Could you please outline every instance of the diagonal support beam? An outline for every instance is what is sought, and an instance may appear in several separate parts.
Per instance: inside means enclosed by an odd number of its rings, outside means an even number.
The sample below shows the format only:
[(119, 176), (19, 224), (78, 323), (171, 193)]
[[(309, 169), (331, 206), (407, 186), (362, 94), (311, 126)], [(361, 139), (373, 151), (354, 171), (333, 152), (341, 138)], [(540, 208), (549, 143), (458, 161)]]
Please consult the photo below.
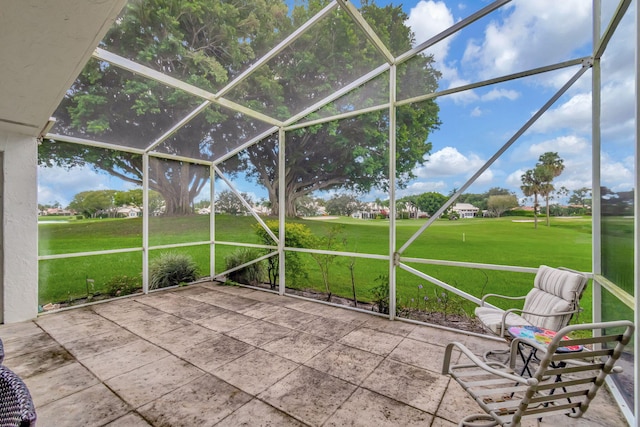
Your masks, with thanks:
[(607, 46), (612, 37), (625, 14), (632, 0), (621, 0), (609, 24), (605, 30), (597, 45), (594, 48), (594, 58), (600, 59), (606, 49)]
[(215, 97), (220, 97), (225, 95), (243, 81), (247, 79), (255, 71), (275, 57), (307, 31), (309, 29), (329, 14), (337, 7), (337, 2), (334, 0), (326, 6), (314, 16), (276, 46), (254, 63), (246, 70), (234, 79), (217, 93)]
[(190, 94), (211, 102), (225, 107), (262, 121), (279, 127), (282, 123), (278, 120), (223, 98), (221, 98), (212, 93), (150, 68), (100, 48), (96, 48), (92, 56), (96, 59), (107, 62), (115, 66), (153, 80), (170, 87), (178, 89)]
[(389, 65), (394, 63), (394, 57), (393, 55), (364, 18), (352, 3), (347, 0), (337, 0), (343, 9), (365, 34), (367, 38), (376, 48), (380, 52)]
[(433, 45), (443, 40), (490, 13), (510, 2), (512, 0), (497, 0), (471, 15), (424, 42), (396, 58), (396, 64), (398, 65), (406, 61)]
[(205, 101), (185, 117), (177, 123), (170, 129), (157, 139), (148, 147), (147, 147), (146, 151), (150, 151), (154, 150), (157, 146), (161, 144), (173, 135), (184, 126), (188, 123), (212, 103), (209, 101)]
[[(244, 199), (240, 193), (231, 182), (226, 177), (223, 173), (217, 166), (213, 166), (216, 173), (228, 186), (233, 193), (238, 197), (241, 202), (248, 210), (257, 221), (273, 239), (276, 244), (280, 241), (279, 240), (262, 219), (253, 209), (251, 205)], [(214, 213), (215, 211), (215, 205), (212, 200), (212, 206), (214, 206)]]
[(541, 107), (498, 151), (434, 214), (398, 251), (400, 255), (434, 222), (439, 218), (472, 183), (480, 176), (509, 148), (555, 103), (592, 65), (587, 61), (580, 70)]

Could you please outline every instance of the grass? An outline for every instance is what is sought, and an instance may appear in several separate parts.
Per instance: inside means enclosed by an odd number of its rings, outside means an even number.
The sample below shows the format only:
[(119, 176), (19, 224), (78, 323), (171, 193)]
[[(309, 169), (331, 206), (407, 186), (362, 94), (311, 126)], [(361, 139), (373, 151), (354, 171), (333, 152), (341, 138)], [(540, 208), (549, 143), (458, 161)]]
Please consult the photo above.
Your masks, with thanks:
[[(402, 255), (408, 257), (536, 267), (542, 264), (567, 267), (585, 271), (591, 271), (591, 218), (561, 219), (552, 218), (551, 228), (540, 223), (536, 230), (531, 222), (514, 222), (512, 218), (485, 219), (480, 218), (454, 221), (438, 220), (408, 247)], [(40, 303), (55, 302), (86, 296), (86, 278), (94, 279), (96, 291), (100, 291), (103, 284), (115, 275), (141, 276), (142, 252), (126, 253), (40, 261)], [(80, 220), (57, 224), (40, 224), (40, 255), (142, 247), (142, 219)], [(533, 275), (528, 274), (410, 263), (411, 267), (478, 297), (486, 293), (522, 295), (532, 287)], [(327, 235), (331, 227), (341, 225), (345, 251), (386, 255), (389, 250), (389, 222), (382, 220), (365, 221), (347, 218), (317, 221), (297, 219), (287, 220), (304, 223), (317, 236)], [(388, 274), (388, 260), (338, 257), (333, 261), (329, 274), (330, 290), (335, 295), (352, 298), (352, 279), (359, 300), (371, 300), (380, 277)], [(209, 218), (205, 216), (171, 218), (152, 218), (150, 226), (150, 245), (158, 245), (209, 240)], [(463, 303), (448, 295), (444, 299), (440, 288), (403, 270), (397, 269), (398, 304), (402, 306), (433, 309), (435, 301), (448, 301), (449, 306), (471, 312), (475, 306), (471, 303)], [(254, 231), (255, 220), (251, 217), (216, 215), (216, 241), (259, 243)], [(308, 254), (297, 254), (305, 266), (306, 275), (300, 282), (287, 284), (294, 288), (324, 290), (319, 264)], [(200, 245), (195, 247), (155, 250), (149, 254), (152, 258), (163, 252), (172, 251), (191, 255), (199, 266), (202, 275), (209, 275), (209, 245)], [(423, 220), (401, 220), (396, 223), (397, 247), (401, 246), (423, 225)], [(224, 271), (225, 258), (240, 248), (226, 245), (215, 245), (215, 271)], [(588, 290), (581, 303), (585, 310), (578, 321), (584, 322), (591, 319), (591, 294)]]

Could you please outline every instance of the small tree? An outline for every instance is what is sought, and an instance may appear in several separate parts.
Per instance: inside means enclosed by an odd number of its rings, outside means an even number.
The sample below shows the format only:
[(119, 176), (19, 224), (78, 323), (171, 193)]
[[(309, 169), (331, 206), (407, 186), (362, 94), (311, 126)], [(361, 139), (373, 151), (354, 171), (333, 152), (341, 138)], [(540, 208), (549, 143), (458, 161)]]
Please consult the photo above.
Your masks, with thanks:
[(106, 213), (110, 215), (114, 212), (114, 195), (118, 192), (114, 190), (97, 190), (95, 191), (84, 191), (76, 194), (69, 206), (70, 209), (80, 212), (87, 217), (96, 217), (100, 214)]
[(538, 203), (538, 196), (541, 194), (544, 181), (544, 173), (546, 172), (539, 167), (528, 170), (521, 176), (521, 183), (522, 181), (521, 189), (526, 197), (530, 197), (533, 196), (534, 204), (533, 208), (534, 210), (534, 228), (537, 228), (537, 216), (539, 204)]
[[(346, 240), (341, 237), (344, 231), (344, 225), (335, 225), (329, 229), (327, 235), (315, 239), (315, 247), (326, 250), (334, 251), (342, 249), (346, 245)], [(312, 258), (316, 261), (320, 269), (326, 293), (327, 293), (327, 301), (331, 301), (332, 292), (330, 288), (329, 275), (330, 268), (333, 263), (337, 259), (337, 255), (315, 253), (311, 253)]]
[(569, 204), (579, 205), (582, 207), (583, 211), (586, 210), (587, 205), (590, 205), (591, 200), (589, 197), (591, 193), (591, 188), (584, 187), (577, 190), (574, 190), (573, 193), (569, 199)]
[[(288, 222), (285, 225), (285, 239), (284, 243), (286, 247), (308, 247), (312, 240), (312, 235), (310, 230), (306, 225)], [(307, 273), (299, 253), (290, 251), (285, 253), (285, 257), (287, 276), (287, 281), (295, 282), (307, 278)], [(277, 283), (279, 278), (279, 260), (278, 256), (272, 256), (267, 259), (267, 269), (268, 277), (271, 289), (275, 289)], [(254, 228), (263, 245), (275, 246), (275, 242), (263, 227), (259, 224), (255, 224)], [(279, 222), (275, 220), (265, 222), (269, 229), (278, 237), (279, 232)], [(272, 250), (266, 249), (267, 253)]]
[(508, 210), (518, 206), (518, 202), (515, 195), (511, 194), (512, 195), (499, 195), (489, 196), (488, 203), (488, 210), (492, 212), (496, 217), (500, 217), (504, 212)]
[[(239, 198), (236, 195), (236, 194), (229, 190), (225, 190), (219, 193), (215, 203), (216, 211), (218, 211), (235, 215), (248, 212), (246, 208)], [(250, 196), (246, 193), (241, 193), (242, 197), (250, 204), (252, 204), (252, 200)]]
[(420, 195), (416, 198), (416, 202), (417, 206), (421, 211), (425, 212), (430, 215), (432, 215), (446, 203), (448, 199), (447, 197), (439, 193), (435, 192), (428, 192)]
[(351, 194), (338, 194), (340, 195), (335, 195), (330, 199), (326, 203), (325, 207), (327, 212), (332, 215), (338, 215), (349, 216), (354, 213), (362, 209), (362, 203), (357, 199), (355, 195)]
[(546, 152), (539, 157), (539, 161), (535, 167), (541, 169), (542, 186), (539, 193), (545, 197), (546, 206), (547, 226), (550, 226), (550, 218), (549, 199), (551, 194), (554, 190), (554, 187), (552, 183), (553, 179), (559, 176), (563, 171), (565, 167), (563, 163), (563, 159), (560, 158), (557, 152)]

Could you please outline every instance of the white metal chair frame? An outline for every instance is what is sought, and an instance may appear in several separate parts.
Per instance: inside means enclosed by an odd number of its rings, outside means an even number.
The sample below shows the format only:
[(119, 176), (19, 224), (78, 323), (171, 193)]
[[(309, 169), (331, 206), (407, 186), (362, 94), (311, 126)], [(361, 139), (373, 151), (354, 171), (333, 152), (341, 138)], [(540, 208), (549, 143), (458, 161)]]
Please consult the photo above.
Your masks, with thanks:
[[(486, 413), (469, 415), (460, 422), (459, 426), (519, 426), (523, 419), (563, 414), (576, 419), (583, 416), (608, 374), (622, 372), (621, 368), (615, 365), (634, 333), (634, 324), (628, 321), (609, 322), (567, 326), (559, 331), (547, 346), (530, 340), (516, 339), (511, 343), (509, 366), (498, 362), (484, 362), (461, 343), (453, 342), (446, 347), (442, 373), (451, 375), (474, 399)], [(532, 377), (524, 377), (514, 372), (520, 343), (534, 347), (541, 356), (540, 362)], [(605, 330), (604, 334), (600, 336), (562, 340), (564, 336), (580, 330)], [(581, 352), (565, 353), (556, 353), (557, 348), (574, 345), (594, 346), (594, 350), (585, 350)], [(468, 359), (463, 363), (452, 365), (451, 360), (454, 348), (462, 352), (461, 359)], [(610, 332), (623, 327), (623, 333)]]
[[(499, 335), (505, 338), (505, 333), (509, 326), (516, 325), (530, 325), (543, 327), (542, 321), (535, 322), (538, 318), (542, 319), (554, 317), (563, 318), (561, 317), (566, 316), (558, 329), (568, 325), (573, 315), (582, 311), (579, 301), (586, 288), (588, 278), (581, 273), (564, 267), (554, 269), (570, 272), (584, 277), (577, 289), (572, 301), (570, 301), (570, 310), (550, 313), (527, 311), (517, 308), (512, 308), (504, 310), (495, 307), (494, 311), (502, 313)], [(480, 307), (485, 307), (487, 298), (494, 297), (509, 300), (526, 300), (529, 294), (522, 296), (509, 296), (490, 293), (482, 297)], [(486, 326), (488, 325), (483, 322), (481, 316), (478, 316), (479, 320)], [(549, 269), (552, 267), (540, 266), (540, 269), (544, 268)], [(526, 318), (521, 315), (528, 315)]]

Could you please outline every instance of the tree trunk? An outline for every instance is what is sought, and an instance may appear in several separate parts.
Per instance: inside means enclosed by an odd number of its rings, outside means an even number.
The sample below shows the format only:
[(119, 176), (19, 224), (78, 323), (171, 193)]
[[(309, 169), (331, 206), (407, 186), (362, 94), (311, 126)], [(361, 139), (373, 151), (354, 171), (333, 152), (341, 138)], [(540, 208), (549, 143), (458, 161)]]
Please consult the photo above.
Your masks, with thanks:
[(547, 194), (546, 199), (546, 217), (547, 215), (546, 224), (548, 228), (550, 225), (550, 216), (549, 201), (549, 197)]
[(201, 167), (184, 162), (163, 162), (158, 160), (152, 163), (150, 181), (150, 188), (160, 193), (164, 199), (165, 203), (165, 208), (164, 215), (171, 216), (176, 216), (189, 215), (193, 214), (192, 204), (194, 199), (198, 194), (208, 179), (208, 173)]
[(537, 229), (537, 224), (538, 220), (537, 216), (538, 202), (538, 195), (536, 192), (534, 195), (534, 229)]
[[(296, 201), (300, 197), (292, 192), (286, 192), (287, 196), (285, 198), (285, 217), (297, 217)], [(279, 203), (278, 194), (277, 190), (270, 189), (269, 187), (272, 187), (271, 183), (264, 183), (267, 187), (271, 208), (271, 215), (275, 216), (279, 216)]]

